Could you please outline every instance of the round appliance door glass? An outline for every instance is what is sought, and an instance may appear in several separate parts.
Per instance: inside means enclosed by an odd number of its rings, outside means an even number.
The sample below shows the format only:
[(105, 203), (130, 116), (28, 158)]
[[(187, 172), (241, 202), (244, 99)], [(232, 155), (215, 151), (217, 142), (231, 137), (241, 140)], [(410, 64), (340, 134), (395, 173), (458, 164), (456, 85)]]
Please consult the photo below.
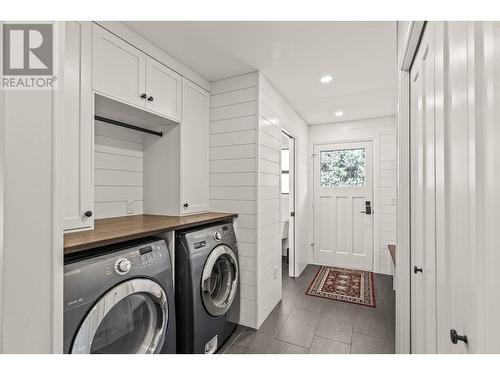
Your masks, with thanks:
[(213, 249), (206, 261), (202, 275), (201, 286), (202, 298), (205, 308), (209, 314), (216, 317), (225, 314), (230, 307), (235, 297), (238, 285), (238, 264), (234, 253), (231, 248), (225, 245), (219, 245)]
[(156, 353), (160, 351), (168, 321), (168, 302), (164, 291), (160, 285), (149, 279), (136, 278), (127, 281), (114, 287), (103, 296), (90, 311), (83, 322), (75, 338), (72, 348), (71, 353), (90, 354), (111, 354)]

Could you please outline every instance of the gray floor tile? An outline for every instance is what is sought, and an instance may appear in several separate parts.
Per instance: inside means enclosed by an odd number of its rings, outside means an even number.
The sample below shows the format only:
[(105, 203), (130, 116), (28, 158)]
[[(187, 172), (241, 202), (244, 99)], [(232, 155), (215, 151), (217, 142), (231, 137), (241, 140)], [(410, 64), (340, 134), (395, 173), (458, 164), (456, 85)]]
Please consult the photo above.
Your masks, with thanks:
[(277, 340), (274, 340), (267, 352), (269, 354), (307, 354), (309, 349), (295, 345), (285, 342)]
[(316, 312), (323, 312), (328, 301), (326, 299), (303, 294), (296, 299), (295, 307), (301, 309)]
[(297, 303), (301, 296), (301, 294), (299, 293), (287, 290), (283, 290), (282, 299), (274, 309), (272, 313), (276, 313), (288, 316), (294, 309)]
[(353, 331), (359, 333), (376, 337), (382, 338), (386, 338), (390, 336), (390, 331), (388, 326), (387, 317), (385, 309), (381, 309), (365, 308), (366, 309), (361, 309), (355, 314), (354, 319), (354, 324)]
[(282, 301), (277, 305), (258, 331), (248, 328), (239, 327), (220, 351), (229, 354), (294, 353), (355, 353), (394, 353), (395, 347), (394, 335), (395, 321), (395, 294), (392, 288), (392, 276), (374, 274), (376, 302), (375, 308), (305, 295), (305, 291), (316, 274), (319, 267), (309, 265), (299, 278), (290, 278), (286, 273), (287, 269), (284, 265)]
[(344, 343), (333, 341), (323, 337), (315, 336), (311, 345), (309, 352), (311, 354), (350, 354), (350, 345)]
[(322, 316), (316, 331), (316, 336), (327, 338), (336, 341), (345, 343), (350, 345), (351, 343), (352, 334), (354, 318), (352, 313), (341, 311), (330, 313), (324, 313)]
[(259, 331), (253, 329), (247, 328), (235, 341), (233, 345), (241, 346), (255, 353), (259, 352), (264, 354), (273, 341), (273, 336), (271, 336), (264, 334)]
[(266, 319), (259, 329), (258, 332), (265, 335), (275, 338), (281, 328), (287, 319), (287, 315), (280, 314), (276, 312), (272, 312)]
[(314, 312), (300, 309), (294, 309), (280, 330), (276, 338), (282, 341), (304, 347), (309, 348), (311, 344), (321, 317), (321, 313)]
[(361, 334), (357, 333), (353, 333), (352, 343), (351, 348), (351, 354), (394, 354), (394, 342), (392, 338), (379, 338)]

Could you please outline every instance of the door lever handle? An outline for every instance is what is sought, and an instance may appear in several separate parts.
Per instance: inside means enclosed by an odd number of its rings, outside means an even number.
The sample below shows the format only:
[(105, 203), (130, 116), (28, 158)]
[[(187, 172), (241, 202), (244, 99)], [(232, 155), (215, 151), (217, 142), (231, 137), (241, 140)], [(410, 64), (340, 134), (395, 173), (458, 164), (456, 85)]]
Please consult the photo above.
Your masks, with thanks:
[(450, 338), (452, 343), (455, 344), (457, 344), (459, 340), (460, 341), (464, 342), (466, 344), (468, 343), (468, 339), (466, 335), (458, 335), (457, 331), (455, 329), (451, 329), (450, 332)]
[(421, 268), (416, 267), (418, 266), (414, 266), (414, 270), (413, 268), (415, 274), (419, 272), (423, 273), (423, 269)]

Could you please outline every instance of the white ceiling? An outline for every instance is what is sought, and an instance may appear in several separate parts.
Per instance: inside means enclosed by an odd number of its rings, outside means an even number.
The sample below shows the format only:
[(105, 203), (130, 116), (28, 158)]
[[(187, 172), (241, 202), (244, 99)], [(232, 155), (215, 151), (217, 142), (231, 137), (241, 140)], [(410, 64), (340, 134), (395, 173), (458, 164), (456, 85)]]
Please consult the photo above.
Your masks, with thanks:
[[(391, 115), (395, 114), (396, 64), (396, 22), (190, 22), (142, 21), (124, 23), (139, 34), (205, 78), (211, 81), (260, 70), (276, 87), (308, 124), (316, 124)], [(320, 84), (319, 79), (325, 74), (331, 74), (334, 80), (328, 85)], [(335, 117), (335, 111), (343, 111), (343, 117)]]

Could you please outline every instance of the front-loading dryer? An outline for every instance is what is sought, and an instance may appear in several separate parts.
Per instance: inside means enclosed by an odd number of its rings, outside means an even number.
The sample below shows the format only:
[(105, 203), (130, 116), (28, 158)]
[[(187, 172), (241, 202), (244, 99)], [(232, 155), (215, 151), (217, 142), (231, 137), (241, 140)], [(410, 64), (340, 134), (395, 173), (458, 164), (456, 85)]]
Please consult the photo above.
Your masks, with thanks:
[(109, 247), (99, 248), (89, 254), (65, 259), (64, 272), (64, 353), (81, 354), (103, 353), (107, 354), (160, 353), (176, 353), (175, 307), (172, 266), (166, 242), (162, 239), (150, 238)]
[(230, 222), (177, 233), (176, 236), (175, 265), (177, 324), (177, 345), (178, 353), (214, 353), (224, 343), (238, 325), (230, 321), (230, 315), (233, 319), (239, 314), (239, 271), (237, 245), (233, 226)]

